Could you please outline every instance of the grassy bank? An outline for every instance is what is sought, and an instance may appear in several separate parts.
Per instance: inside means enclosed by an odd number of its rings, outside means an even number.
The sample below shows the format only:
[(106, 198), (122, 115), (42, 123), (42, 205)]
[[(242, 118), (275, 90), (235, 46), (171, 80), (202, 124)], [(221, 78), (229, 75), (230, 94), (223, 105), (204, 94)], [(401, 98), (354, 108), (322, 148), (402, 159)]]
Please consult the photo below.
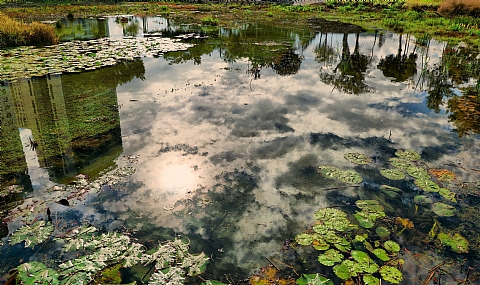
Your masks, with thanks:
[(51, 45), (57, 43), (57, 38), (55, 34), (54, 27), (52, 26), (40, 23), (34, 22), (28, 24), (12, 19), (8, 16), (0, 15), (0, 47), (30, 46), (40, 46)]
[(398, 32), (413, 34), (418, 38), (433, 38), (453, 43), (464, 42), (471, 45), (480, 46), (480, 19), (476, 17), (480, 7), (480, 1), (464, 0), (434, 0), (380, 1), (362, 2), (354, 0), (326, 0), (326, 2), (318, 5), (294, 6), (273, 4), (269, 5), (237, 4), (195, 4), (164, 2), (129, 2), (116, 5), (106, 4), (84, 5), (54, 5), (40, 4), (18, 7), (7, 7), (3, 9), (5, 14), (18, 19), (29, 20), (33, 18), (52, 19), (64, 18), (71, 14), (76, 17), (85, 17), (117, 14), (160, 15), (194, 21), (201, 23), (203, 19), (211, 19), (220, 25), (227, 26), (240, 21), (272, 21), (294, 25), (305, 25), (310, 18), (323, 18), (355, 24), (367, 29), (386, 29)]

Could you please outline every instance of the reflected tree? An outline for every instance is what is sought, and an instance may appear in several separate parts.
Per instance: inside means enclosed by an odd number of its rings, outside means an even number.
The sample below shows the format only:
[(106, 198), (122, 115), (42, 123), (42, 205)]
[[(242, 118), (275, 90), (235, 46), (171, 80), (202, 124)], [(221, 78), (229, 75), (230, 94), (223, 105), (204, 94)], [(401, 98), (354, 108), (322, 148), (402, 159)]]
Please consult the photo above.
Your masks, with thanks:
[(453, 87), (445, 73), (441, 73), (436, 71), (426, 71), (425, 75), (429, 83), (428, 95), (426, 96), (427, 102), (427, 107), (433, 110), (438, 114), (440, 110), (440, 106), (444, 104), (443, 103), (444, 98), (448, 98), (453, 97), (454, 93), (452, 89)]
[(476, 134), (480, 134), (480, 93), (474, 87), (470, 87), (465, 90), (463, 96), (455, 96), (451, 98), (448, 102), (447, 108), (449, 113), (448, 117), (450, 122), (454, 123), (455, 129), (459, 136), (463, 136), (467, 135), (471, 133)]
[(327, 84), (332, 85), (336, 88), (348, 94), (356, 94), (356, 95), (373, 91), (375, 89), (365, 84), (365, 74), (371, 62), (371, 58), (365, 54), (361, 54), (359, 50), (359, 33), (356, 33), (355, 47), (353, 53), (351, 53), (348, 43), (348, 34), (344, 32), (342, 42), (342, 54), (339, 62), (333, 71), (321, 70), (320, 77), (321, 81)]
[(394, 78), (393, 82), (403, 82), (412, 77), (417, 73), (417, 67), (416, 65), (417, 55), (414, 48), (413, 52), (407, 55), (410, 37), (408, 37), (405, 44), (406, 48), (404, 53), (402, 53), (402, 44), (403, 34), (400, 34), (398, 49), (397, 55), (390, 54), (385, 58), (381, 59), (376, 68), (381, 69), (385, 77)]
[(282, 54), (273, 61), (270, 65), (273, 70), (279, 75), (284, 76), (292, 75), (297, 74), (299, 70), (304, 57), (297, 54), (292, 50), (290, 49)]

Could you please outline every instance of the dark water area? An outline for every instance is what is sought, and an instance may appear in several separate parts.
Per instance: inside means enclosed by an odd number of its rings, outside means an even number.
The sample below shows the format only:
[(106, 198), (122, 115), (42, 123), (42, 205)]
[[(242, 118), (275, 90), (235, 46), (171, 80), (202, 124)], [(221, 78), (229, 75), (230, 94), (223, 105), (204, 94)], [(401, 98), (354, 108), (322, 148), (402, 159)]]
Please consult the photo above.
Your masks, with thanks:
[[(376, 199), (382, 202), (389, 217), (409, 218), (416, 226), (393, 237), (402, 247), (404, 284), (423, 282), (429, 275), (428, 270), (445, 260), (464, 262), (447, 269), (459, 279), (465, 278), (466, 267), (480, 268), (479, 250), (480, 106), (480, 52), (461, 46), (384, 31), (367, 32), (353, 26), (317, 21), (300, 30), (286, 25), (239, 23), (233, 28), (211, 27), (180, 23), (165, 18), (126, 16), (125, 23), (114, 18), (62, 20), (63, 28), (57, 30), (62, 40), (156, 36), (175, 37), (196, 45), (185, 51), (168, 52), (160, 56), (140, 58), (97, 70), (4, 82), (0, 87), (1, 115), (1, 186), (22, 185), (24, 192), (2, 197), (0, 206), (3, 223), (0, 228), (3, 245), (0, 250), (0, 277), (22, 262), (58, 257), (54, 247), (37, 247), (33, 250), (8, 244), (9, 235), (24, 224), (24, 219), (44, 218), (47, 207), (64, 222), (74, 224), (89, 223), (105, 231), (131, 231), (133, 236), (146, 245), (180, 236), (191, 241), (191, 252), (205, 252), (211, 259), (203, 278), (224, 281), (243, 280), (269, 264), (268, 258), (290, 264), (300, 272), (321, 272), (332, 275), (330, 270), (316, 262), (317, 254), (285, 248), (285, 243), (315, 223), (313, 215), (320, 208), (336, 206), (351, 214), (355, 211), (355, 200)], [(433, 213), (429, 205), (415, 205), (412, 199), (422, 191), (409, 179), (391, 182), (377, 171), (389, 167), (389, 160), (400, 148), (418, 151), (424, 167), (447, 169), (455, 173), (457, 182), (448, 185), (457, 196), (455, 217), (442, 217)], [(103, 191), (71, 200), (69, 208), (54, 202), (72, 193), (53, 193), (47, 189), (72, 183), (78, 174), (86, 174), (93, 181), (105, 173), (124, 166), (136, 168), (133, 175), (117, 184), (102, 186)], [(425, 242), (433, 226), (437, 231), (461, 233), (470, 243), (469, 254), (456, 254), (446, 250), (435, 250), (435, 242)], [(317, 168), (323, 165), (355, 170), (363, 177), (363, 182), (354, 186), (317, 174)], [(356, 165), (345, 159), (344, 153), (361, 152), (374, 159), (369, 165)], [(25, 217), (12, 217), (13, 210), (47, 200)], [(384, 183), (402, 189), (402, 194), (392, 198), (379, 190)], [(123, 282), (138, 281), (145, 272), (124, 271)], [(428, 193), (434, 201), (444, 201), (438, 193)], [(198, 284), (202, 281), (191, 277), (185, 284)], [(451, 280), (441, 284), (458, 284)]]

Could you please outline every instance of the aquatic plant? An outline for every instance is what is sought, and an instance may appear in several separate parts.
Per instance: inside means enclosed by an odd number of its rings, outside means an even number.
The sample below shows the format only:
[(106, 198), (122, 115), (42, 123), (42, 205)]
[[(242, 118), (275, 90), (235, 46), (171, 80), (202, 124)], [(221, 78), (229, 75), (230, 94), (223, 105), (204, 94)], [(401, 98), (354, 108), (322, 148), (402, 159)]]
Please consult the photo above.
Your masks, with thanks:
[(458, 233), (453, 234), (453, 235), (445, 233), (439, 233), (437, 237), (437, 238), (441, 243), (443, 245), (450, 247), (453, 252), (460, 253), (468, 253), (469, 242), (462, 236)]
[(353, 163), (361, 165), (364, 165), (372, 162), (372, 159), (366, 155), (365, 154), (357, 153), (347, 153), (344, 155), (345, 159), (346, 159)]
[(54, 27), (49, 25), (34, 22), (29, 24), (19, 22), (4, 15), (0, 15), (0, 48), (8, 47), (27, 46), (43, 46), (56, 44), (58, 41), (55, 32)]
[(11, 235), (10, 240), (10, 244), (14, 245), (23, 241), (25, 241), (25, 247), (32, 247), (43, 242), (48, 239), (54, 230), (54, 226), (51, 224), (47, 225), (44, 221), (38, 221), (31, 225), (27, 225), (23, 226), (17, 230)]
[(395, 153), (396, 156), (400, 158), (409, 160), (414, 161), (418, 160), (420, 159), (420, 155), (415, 151), (411, 150), (397, 150)]
[(455, 207), (452, 206), (441, 202), (437, 202), (432, 205), (432, 211), (436, 214), (440, 216), (450, 217), (455, 215), (456, 214), (456, 210)]
[(15, 194), (21, 193), (23, 191), (23, 187), (22, 187), (19, 185), (11, 185), (6, 187), (5, 187), (2, 189), (0, 189), (0, 198), (4, 198), (10, 195)]
[(383, 176), (391, 180), (401, 180), (405, 179), (405, 175), (401, 170), (397, 169), (381, 169), (380, 172)]
[[(346, 213), (336, 208), (324, 208), (317, 211), (314, 216), (317, 221), (311, 230), (298, 234), (295, 238), (296, 242), (303, 247), (311, 245), (317, 250), (322, 251), (317, 258), (322, 265), (331, 267), (335, 275), (344, 280), (350, 280), (354, 278), (363, 280), (365, 284), (375, 284), (371, 282), (379, 281), (378, 276), (391, 283), (396, 284), (402, 280), (402, 273), (394, 267), (399, 261), (398, 255), (400, 247), (397, 243), (391, 240), (387, 240), (383, 244), (375, 240), (374, 235), (362, 234), (358, 227), (350, 222)], [(358, 200), (355, 205), (362, 210), (354, 215), (359, 221), (361, 227), (372, 228), (376, 219), (385, 215), (383, 208), (376, 200)], [(313, 275), (300, 277), (300, 284), (334, 284), (328, 279), (321, 279)], [(376, 231), (381, 237), (386, 238), (391, 234), (388, 228), (378, 227)], [(316, 283), (309, 283), (316, 278)], [(356, 217), (362, 215), (360, 219)]]
[(318, 172), (326, 177), (331, 178), (337, 179), (343, 182), (350, 184), (357, 184), (362, 182), (363, 178), (356, 172), (352, 170), (348, 170), (344, 171), (335, 167), (331, 166), (320, 166), (318, 170)]
[(380, 191), (386, 195), (391, 198), (395, 198), (396, 197), (400, 194), (401, 190), (399, 188), (387, 185), (381, 185), (380, 187)]

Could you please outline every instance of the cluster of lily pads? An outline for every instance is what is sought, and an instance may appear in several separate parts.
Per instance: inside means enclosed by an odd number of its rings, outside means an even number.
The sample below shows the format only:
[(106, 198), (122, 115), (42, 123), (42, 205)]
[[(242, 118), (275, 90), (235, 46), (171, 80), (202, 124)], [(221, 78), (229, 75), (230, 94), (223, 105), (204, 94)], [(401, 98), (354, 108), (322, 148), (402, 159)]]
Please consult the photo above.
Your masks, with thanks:
[(17, 194), (22, 192), (24, 188), (19, 185), (11, 185), (6, 187), (5, 187), (2, 189), (0, 189), (0, 198), (4, 198), (13, 194)]
[[(350, 221), (347, 214), (338, 208), (325, 208), (317, 211), (314, 216), (317, 222), (310, 230), (297, 235), (295, 239), (298, 244), (304, 246), (311, 246), (321, 252), (318, 256), (318, 261), (323, 265), (333, 267), (334, 274), (342, 280), (350, 280), (354, 279), (365, 284), (380, 284), (380, 278), (390, 283), (397, 284), (403, 279), (402, 273), (397, 267), (404, 262), (399, 257), (400, 245), (394, 241), (386, 239), (389, 235), (384, 235), (383, 241), (377, 236), (366, 234), (355, 224)], [(356, 204), (360, 210), (354, 215), (361, 227), (371, 228), (376, 218), (385, 215), (382, 206), (370, 200), (359, 200)], [(308, 284), (332, 284), (334, 283), (323, 276), (322, 283), (305, 283)], [(320, 277), (311, 275), (301, 277), (307, 280)], [(362, 222), (366, 215), (368, 222)]]
[[(97, 229), (92, 226), (80, 226), (60, 235), (53, 240), (62, 245), (63, 252), (76, 252), (78, 257), (63, 261), (54, 269), (41, 262), (36, 261), (24, 263), (17, 267), (18, 272), (17, 279), (22, 284), (89, 284), (97, 277), (101, 276), (104, 271), (114, 266), (127, 268), (137, 264), (142, 264), (149, 267), (151, 272), (148, 284), (175, 285), (184, 284), (185, 276), (197, 276), (205, 271), (209, 259), (204, 253), (194, 254), (189, 254), (189, 244), (177, 239), (160, 244), (149, 251), (145, 251), (145, 245), (133, 242), (128, 235), (114, 232), (110, 233), (96, 234)], [(47, 225), (41, 220), (30, 226), (24, 226), (12, 234), (9, 243), (14, 244), (25, 241), (25, 247), (31, 247), (44, 241), (50, 237), (54, 231), (53, 225)]]
[(131, 60), (145, 56), (157, 56), (167, 52), (174, 51), (185, 50), (193, 46), (193, 44), (183, 43), (178, 39), (174, 39), (155, 37), (149, 38), (128, 38), (116, 39), (104, 38), (95, 40), (83, 41), (72, 41), (42, 48), (28, 47), (22, 47), (0, 50), (0, 82), (5, 81), (14, 81), (21, 78), (28, 78), (36, 76), (43, 76), (49, 74), (72, 73), (86, 71), (114, 65), (124, 60)]

